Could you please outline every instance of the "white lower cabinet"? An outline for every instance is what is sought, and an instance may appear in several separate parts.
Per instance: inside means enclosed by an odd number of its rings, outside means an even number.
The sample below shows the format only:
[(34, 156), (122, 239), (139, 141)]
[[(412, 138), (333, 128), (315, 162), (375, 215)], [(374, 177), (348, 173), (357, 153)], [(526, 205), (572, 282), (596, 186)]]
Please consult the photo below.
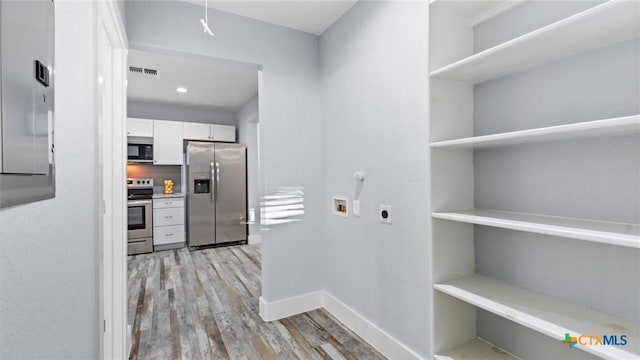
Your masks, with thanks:
[(160, 227), (164, 226), (183, 225), (184, 223), (184, 207), (175, 207), (173, 208), (158, 208), (154, 209), (154, 226)]
[(184, 233), (184, 224), (179, 225), (154, 227), (154, 246), (170, 244), (179, 244), (184, 243), (185, 238)]
[(154, 247), (169, 245), (181, 246), (185, 243), (184, 210), (184, 198), (163, 198), (153, 200), (153, 229), (154, 227), (153, 236)]

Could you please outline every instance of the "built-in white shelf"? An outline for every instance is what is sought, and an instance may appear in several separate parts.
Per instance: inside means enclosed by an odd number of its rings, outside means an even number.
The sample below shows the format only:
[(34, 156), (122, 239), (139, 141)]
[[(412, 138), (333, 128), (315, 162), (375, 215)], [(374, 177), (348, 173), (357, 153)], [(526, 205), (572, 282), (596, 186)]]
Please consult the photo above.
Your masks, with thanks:
[(430, 3), (432, 9), (441, 9), (465, 18), (470, 26), (474, 26), (502, 13), (526, 0), (505, 0), (483, 1), (471, 1), (449, 0), (431, 0)]
[(532, 129), (495, 134), (464, 138), (444, 141), (432, 142), (431, 148), (468, 148), (479, 149), (483, 148), (544, 142), (553, 141), (600, 137), (640, 133), (640, 115), (629, 116), (563, 125)]
[(475, 84), (488, 80), (497, 78), (547, 62), (636, 37), (639, 35), (640, 21), (638, 14), (640, 10), (639, 1), (615, 0), (609, 1), (544, 27), (498, 45), (443, 67), (431, 72), (432, 77), (444, 78), (468, 82)]
[(550, 216), (499, 211), (478, 209), (450, 212), (436, 212), (431, 215), (435, 218), (508, 229), (557, 236), (634, 248), (640, 248), (640, 225), (634, 224), (619, 223), (581, 219)]
[(486, 276), (477, 274), (434, 285), (437, 290), (548, 336), (558, 341), (562, 341), (567, 333), (574, 338), (583, 335), (612, 335), (617, 334), (620, 342), (620, 335), (626, 335), (627, 346), (598, 345), (587, 345), (577, 344), (576, 348), (607, 359), (640, 359), (640, 337), (638, 333), (639, 324), (628, 321), (624, 319), (582, 307), (566, 301), (506, 283)]
[(434, 360), (517, 360), (520, 359), (502, 349), (479, 338), (476, 338), (455, 348), (434, 356)]

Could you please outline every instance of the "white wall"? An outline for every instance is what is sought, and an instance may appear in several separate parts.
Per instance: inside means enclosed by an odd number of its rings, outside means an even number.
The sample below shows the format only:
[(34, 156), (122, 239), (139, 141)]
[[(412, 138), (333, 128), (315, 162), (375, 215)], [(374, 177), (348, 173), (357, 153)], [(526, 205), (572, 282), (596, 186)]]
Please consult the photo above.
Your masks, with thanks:
[(128, 117), (165, 120), (206, 123), (229, 125), (237, 126), (237, 119), (235, 111), (203, 106), (175, 104), (159, 103), (147, 101), (128, 99), (127, 106)]
[(259, 235), (259, 222), (260, 216), (259, 212), (260, 202), (259, 188), (258, 139), (258, 127), (259, 117), (258, 96), (257, 94), (246, 102), (237, 112), (238, 126), (238, 142), (247, 145), (247, 159), (248, 205), (249, 209), (254, 209), (255, 218), (257, 222), (249, 225), (249, 235)]
[[(323, 210), (329, 214), (331, 195), (343, 195), (352, 200), (356, 192), (356, 183), (351, 174), (357, 170), (365, 170), (366, 176), (361, 191), (361, 217), (327, 216), (324, 236), (327, 244), (327, 263), (326, 290), (426, 359), (430, 355), (428, 330), (430, 319), (428, 244), (428, 153), (428, 60), (427, 53), (428, 31), (428, 2), (391, 2), (359, 2), (320, 38), (322, 76), (325, 195), (322, 201)], [(392, 225), (378, 223), (378, 204), (392, 205)]]
[(183, 52), (262, 65), (263, 81), (260, 96), (260, 151), (265, 191), (270, 192), (281, 186), (304, 186), (306, 204), (304, 221), (275, 226), (263, 234), (262, 254), (263, 258), (263, 297), (269, 302), (322, 289), (325, 259), (322, 232), (324, 214), (326, 209), (323, 205), (322, 130), (319, 83), (320, 79), (319, 68), (318, 38), (312, 35), (214, 10), (209, 10), (209, 19), (215, 38), (203, 33), (199, 20), (203, 14), (203, 7), (180, 1), (127, 1), (127, 34), (131, 48), (170, 53)]
[(115, 0), (118, 10), (120, 14), (120, 17), (123, 23), (123, 25), (126, 21), (126, 0)]
[(55, 91), (56, 198), (49, 200), (0, 210), (0, 359), (95, 359), (99, 358), (98, 255), (96, 208), (96, 153), (94, 87), (94, 60), (92, 51), (94, 44), (94, 5), (89, 2), (77, 2), (55, 1), (55, 62), (56, 68)]

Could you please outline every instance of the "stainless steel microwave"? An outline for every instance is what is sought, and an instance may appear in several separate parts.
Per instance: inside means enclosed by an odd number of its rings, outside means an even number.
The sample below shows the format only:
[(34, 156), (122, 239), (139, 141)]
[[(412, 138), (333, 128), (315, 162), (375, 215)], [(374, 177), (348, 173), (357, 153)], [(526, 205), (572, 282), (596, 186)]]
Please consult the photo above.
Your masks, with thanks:
[(131, 136), (128, 140), (127, 149), (127, 158), (128, 162), (147, 163), (153, 163), (153, 148), (152, 139), (138, 138), (132, 139)]

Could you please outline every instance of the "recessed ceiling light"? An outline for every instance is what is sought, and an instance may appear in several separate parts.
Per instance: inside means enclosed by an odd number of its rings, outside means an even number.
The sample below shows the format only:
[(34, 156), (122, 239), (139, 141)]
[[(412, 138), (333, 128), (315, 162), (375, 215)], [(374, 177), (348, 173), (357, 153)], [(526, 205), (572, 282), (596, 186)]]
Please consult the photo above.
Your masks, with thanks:
[(186, 93), (189, 91), (184, 87), (177, 87), (176, 90), (177, 92), (182, 93)]

